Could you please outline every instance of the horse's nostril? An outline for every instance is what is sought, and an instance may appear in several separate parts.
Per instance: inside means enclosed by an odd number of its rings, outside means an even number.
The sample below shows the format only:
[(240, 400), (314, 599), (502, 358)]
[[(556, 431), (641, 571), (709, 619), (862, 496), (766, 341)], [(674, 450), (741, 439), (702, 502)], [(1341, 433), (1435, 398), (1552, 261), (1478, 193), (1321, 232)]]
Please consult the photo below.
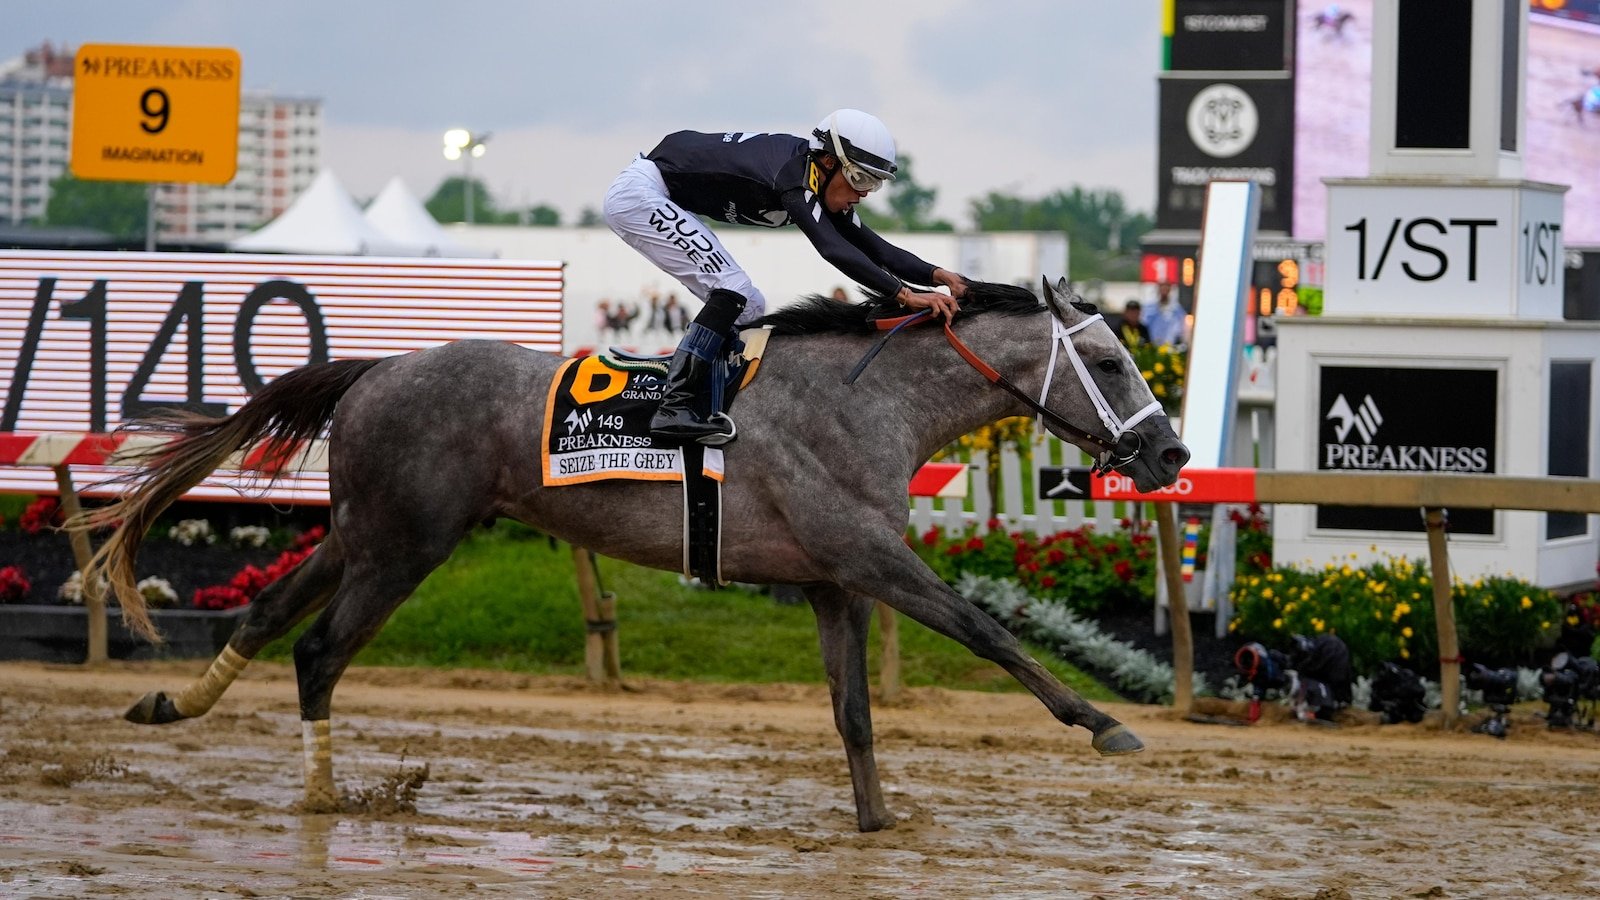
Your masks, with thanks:
[(1165, 449), (1161, 455), (1163, 462), (1176, 467), (1180, 467), (1189, 461), (1190, 455), (1186, 449), (1180, 445)]

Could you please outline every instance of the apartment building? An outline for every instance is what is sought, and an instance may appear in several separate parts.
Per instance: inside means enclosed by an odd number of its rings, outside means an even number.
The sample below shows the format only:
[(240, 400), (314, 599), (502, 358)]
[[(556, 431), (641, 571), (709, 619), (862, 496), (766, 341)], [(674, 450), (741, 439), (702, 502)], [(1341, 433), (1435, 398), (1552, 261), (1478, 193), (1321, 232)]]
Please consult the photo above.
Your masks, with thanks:
[[(313, 179), (320, 165), (322, 110), (319, 98), (278, 96), (264, 91), (245, 90), (241, 95), (238, 167), (234, 179), (225, 185), (163, 183), (156, 186), (156, 220), (158, 240), (177, 242), (223, 242), (251, 231), (280, 214)], [(46, 44), (0, 65), (0, 224), (24, 224), (43, 217), (51, 181), (69, 171), (73, 58), (71, 51)]]
[(0, 224), (21, 224), (42, 218), (49, 195), (49, 183), (67, 171), (70, 145), (72, 55), (58, 52), (48, 43), (0, 65)]

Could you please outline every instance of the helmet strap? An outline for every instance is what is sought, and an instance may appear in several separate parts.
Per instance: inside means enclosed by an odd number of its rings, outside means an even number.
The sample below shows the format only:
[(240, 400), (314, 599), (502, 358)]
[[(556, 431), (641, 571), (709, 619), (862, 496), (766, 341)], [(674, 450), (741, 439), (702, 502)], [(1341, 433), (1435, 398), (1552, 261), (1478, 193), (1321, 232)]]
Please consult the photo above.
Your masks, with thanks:
[[(843, 160), (838, 158), (832, 151), (825, 148), (813, 152), (813, 164), (823, 171), (824, 175), (818, 190), (819, 200), (823, 199), (833, 179), (842, 173), (844, 165)], [(835, 155), (836, 164), (830, 169), (822, 165), (821, 160), (822, 155)], [(826, 211), (826, 204), (824, 200), (824, 208)]]

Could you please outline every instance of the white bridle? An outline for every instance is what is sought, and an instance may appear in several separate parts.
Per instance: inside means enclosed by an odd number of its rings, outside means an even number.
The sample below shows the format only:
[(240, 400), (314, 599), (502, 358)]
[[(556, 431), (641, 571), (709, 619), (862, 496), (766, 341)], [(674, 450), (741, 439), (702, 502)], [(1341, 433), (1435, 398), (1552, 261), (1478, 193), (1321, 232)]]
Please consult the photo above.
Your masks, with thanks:
[[(1096, 313), (1069, 327), (1054, 315), (1049, 316), (1052, 328), (1051, 352), (1039, 401), (1041, 408), (1045, 405), (1052, 383), (1060, 349), (1065, 348), (1080, 381), (1096, 410), (1103, 424), (1111, 434), (1112, 444), (1146, 418), (1162, 409), (1159, 401), (1153, 400), (1126, 420), (1122, 420), (1100, 390), (1071, 340), (1072, 335), (1097, 321), (1103, 321), (1102, 315)], [(1037, 426), (1043, 433), (1043, 415), (1038, 417)], [(1124, 353), (1131, 365), (1132, 361), (1124, 347)]]

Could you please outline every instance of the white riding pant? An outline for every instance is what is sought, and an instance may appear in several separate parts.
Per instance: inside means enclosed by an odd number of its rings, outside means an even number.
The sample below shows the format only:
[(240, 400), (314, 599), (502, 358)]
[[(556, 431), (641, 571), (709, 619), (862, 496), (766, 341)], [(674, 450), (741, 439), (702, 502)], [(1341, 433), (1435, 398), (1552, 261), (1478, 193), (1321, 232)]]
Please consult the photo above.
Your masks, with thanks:
[(745, 296), (748, 304), (736, 323), (741, 327), (765, 314), (765, 298), (721, 243), (716, 234), (695, 216), (672, 201), (656, 163), (641, 157), (615, 178), (605, 197), (603, 211), (606, 223), (624, 241), (704, 301), (712, 289), (727, 289)]

